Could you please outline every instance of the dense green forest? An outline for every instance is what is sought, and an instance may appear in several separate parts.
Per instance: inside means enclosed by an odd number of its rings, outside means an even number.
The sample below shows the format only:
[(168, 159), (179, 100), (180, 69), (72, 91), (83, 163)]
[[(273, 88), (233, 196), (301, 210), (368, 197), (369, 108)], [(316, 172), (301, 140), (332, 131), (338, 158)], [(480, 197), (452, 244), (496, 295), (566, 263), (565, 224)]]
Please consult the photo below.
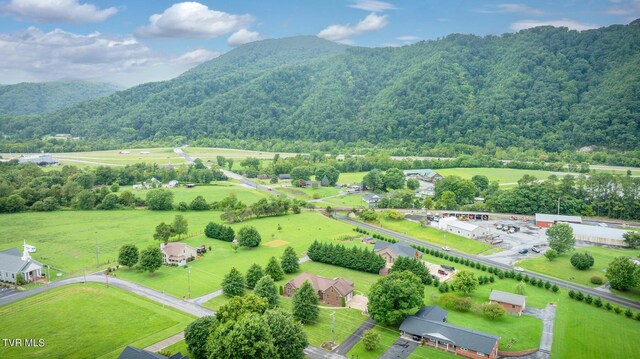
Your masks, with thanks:
[[(637, 151), (640, 145), (640, 19), (632, 23), (579, 32), (563, 28), (541, 27), (499, 36), (450, 35), (442, 39), (396, 48), (363, 48), (342, 46), (313, 37), (298, 37), (247, 44), (191, 70), (173, 80), (146, 84), (52, 113), (35, 116), (6, 116), (0, 119), (0, 134), (16, 140), (34, 138), (53, 133), (67, 133), (95, 140), (188, 142), (193, 144), (258, 143), (279, 150), (291, 143), (325, 143), (329, 148), (383, 147), (440, 156), (468, 153), (480, 148), (492, 156), (516, 147), (522, 152), (560, 153), (588, 146), (611, 151)], [(632, 155), (637, 161), (625, 164), (640, 165), (640, 156)]]
[(21, 83), (13, 85), (0, 85), (0, 114), (8, 114), (17, 115), (34, 114), (55, 111), (76, 104), (80, 102), (110, 95), (121, 89), (115, 85), (106, 83), (98, 83), (76, 80), (69, 80), (67, 81), (58, 81), (42, 83)]

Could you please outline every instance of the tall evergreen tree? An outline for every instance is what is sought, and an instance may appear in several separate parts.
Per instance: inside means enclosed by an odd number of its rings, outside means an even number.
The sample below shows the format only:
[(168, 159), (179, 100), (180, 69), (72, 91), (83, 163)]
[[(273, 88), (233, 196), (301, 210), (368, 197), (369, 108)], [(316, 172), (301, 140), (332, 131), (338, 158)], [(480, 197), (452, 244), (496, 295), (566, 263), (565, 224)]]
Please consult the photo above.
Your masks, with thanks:
[(267, 299), (270, 308), (273, 308), (277, 306), (279, 302), (279, 300), (277, 288), (273, 280), (269, 275), (265, 275), (255, 284), (254, 294), (260, 297)]
[(311, 323), (317, 320), (319, 316), (319, 299), (317, 294), (313, 288), (310, 282), (305, 280), (304, 282), (296, 292), (293, 299), (293, 314), (295, 318), (300, 320), (304, 323)]
[(271, 257), (264, 271), (265, 275), (269, 275), (274, 281), (278, 281), (284, 278), (284, 273), (280, 265), (275, 257)]
[(264, 272), (261, 266), (255, 263), (251, 265), (247, 271), (246, 278), (246, 283), (249, 288), (254, 288), (257, 282), (264, 276)]
[(299, 260), (295, 251), (290, 245), (285, 250), (281, 258), (281, 265), (284, 272), (285, 273), (289, 274), (297, 272), (299, 269)]
[(222, 282), (222, 289), (224, 294), (231, 297), (236, 296), (240, 296), (244, 295), (245, 289), (246, 284), (244, 276), (233, 266), (228, 274), (225, 275)]

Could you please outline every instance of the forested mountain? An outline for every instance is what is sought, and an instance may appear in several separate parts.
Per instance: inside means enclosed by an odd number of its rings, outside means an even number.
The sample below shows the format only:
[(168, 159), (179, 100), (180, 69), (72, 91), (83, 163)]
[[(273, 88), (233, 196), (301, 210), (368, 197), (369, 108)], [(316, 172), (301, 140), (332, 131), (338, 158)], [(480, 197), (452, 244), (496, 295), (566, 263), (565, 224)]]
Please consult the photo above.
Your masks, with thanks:
[(552, 152), (593, 145), (618, 150), (633, 150), (640, 146), (640, 19), (628, 25), (618, 25), (580, 32), (551, 27), (541, 27), (499, 36), (450, 35), (442, 39), (396, 48), (363, 48), (342, 46), (313, 37), (298, 37), (247, 44), (191, 70), (173, 80), (143, 85), (55, 112), (34, 117), (6, 117), (0, 120), (0, 133), (17, 138), (25, 138), (58, 132), (97, 139), (120, 139), (126, 141), (170, 139), (179, 135), (189, 139), (254, 139), (280, 141), (330, 141), (338, 145), (355, 142), (409, 146), (417, 149), (442, 144), (466, 144), (491, 147), (539, 148)]
[(15, 115), (32, 114), (55, 111), (78, 103), (84, 101), (107, 96), (121, 89), (115, 85), (106, 83), (96, 83), (87, 81), (73, 80), (67, 81), (59, 81), (40, 83), (21, 83), (13, 85), (0, 85), (0, 114), (11, 114)]

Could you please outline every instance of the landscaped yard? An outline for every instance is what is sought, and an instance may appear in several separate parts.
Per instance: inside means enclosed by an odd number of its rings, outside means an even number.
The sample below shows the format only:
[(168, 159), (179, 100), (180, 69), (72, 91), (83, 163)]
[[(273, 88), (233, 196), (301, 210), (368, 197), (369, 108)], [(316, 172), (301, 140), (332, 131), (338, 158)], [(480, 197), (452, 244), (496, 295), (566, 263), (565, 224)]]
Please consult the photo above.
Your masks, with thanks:
[(183, 313), (113, 287), (108, 288), (100, 284), (74, 284), (43, 293), (0, 308), (0, 338), (28, 338), (43, 339), (45, 343), (44, 347), (22, 347), (10, 348), (6, 346), (0, 346), (0, 358), (116, 358), (126, 345), (143, 348), (182, 331), (195, 318)]
[(408, 359), (447, 359), (460, 358), (459, 356), (445, 352), (445, 351), (425, 346), (419, 346), (409, 355)]
[(348, 352), (347, 356), (348, 358), (369, 359), (376, 359), (382, 356), (385, 352), (399, 337), (399, 331), (394, 328), (389, 328), (381, 326), (376, 326), (371, 330), (380, 335), (380, 344), (374, 351), (367, 351), (364, 346), (362, 339)]
[(194, 358), (194, 356), (188, 351), (187, 346), (185, 340), (182, 340), (168, 347), (163, 350), (164, 352), (168, 352), (172, 354), (175, 354), (179, 352), (184, 355), (188, 356), (190, 358)]
[[(487, 251), (493, 249), (494, 247), (486, 243), (466, 238), (430, 227), (424, 227), (417, 223), (404, 220), (390, 220), (382, 218), (375, 225), (385, 228), (389, 230), (404, 234), (429, 243), (439, 246), (447, 246), (458, 251), (471, 254), (482, 254)], [(446, 235), (446, 243), (445, 240), (445, 233)]]
[[(236, 254), (231, 247), (230, 243), (207, 238), (203, 234), (183, 241), (189, 245), (196, 246), (204, 244), (213, 248), (204, 257), (191, 263), (190, 280), (192, 297), (197, 297), (221, 288), (220, 284), (225, 274), (229, 271), (231, 267), (235, 267), (244, 273), (252, 263), (257, 263), (264, 267), (272, 255), (279, 258), (287, 246), (292, 246), (301, 257), (314, 240), (333, 240), (343, 236), (353, 236), (357, 234), (352, 229), (350, 225), (325, 217), (318, 213), (312, 212), (305, 212), (301, 214), (257, 219), (231, 225), (236, 231), (245, 226), (256, 226), (262, 237), (262, 244), (256, 248), (239, 248)], [(145, 273), (130, 269), (122, 269), (116, 272), (117, 276), (163, 291), (178, 297), (188, 296), (188, 285), (189, 275), (185, 268), (169, 267), (164, 266), (154, 273)], [(219, 212), (207, 212), (212, 216), (208, 219), (220, 223)], [(353, 244), (361, 245), (359, 241)], [(204, 224), (197, 229), (204, 228)], [(277, 230), (280, 224), (281, 230)]]
[[(637, 257), (640, 252), (639, 250), (604, 248), (603, 247), (591, 246), (593, 247), (577, 248), (574, 252), (566, 253), (551, 261), (543, 256), (523, 260), (517, 263), (517, 265), (529, 270), (586, 286), (596, 287), (590, 281), (591, 276), (599, 276), (606, 281), (604, 270), (607, 266), (615, 257), (626, 256)], [(591, 254), (594, 258), (594, 266), (587, 270), (579, 270), (572, 266), (570, 262), (571, 255), (576, 252), (586, 252)]]

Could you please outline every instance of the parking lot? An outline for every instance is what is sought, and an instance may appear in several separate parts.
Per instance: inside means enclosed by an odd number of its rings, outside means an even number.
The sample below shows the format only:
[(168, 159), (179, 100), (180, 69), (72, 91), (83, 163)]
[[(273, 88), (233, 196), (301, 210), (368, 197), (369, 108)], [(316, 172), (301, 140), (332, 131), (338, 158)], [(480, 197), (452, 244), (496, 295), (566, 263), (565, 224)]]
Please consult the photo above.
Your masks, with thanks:
[[(544, 229), (537, 228), (533, 222), (514, 219), (503, 219), (494, 221), (472, 221), (472, 223), (490, 230), (491, 235), (502, 240), (503, 242), (495, 245), (504, 251), (486, 256), (486, 257), (503, 264), (511, 265), (520, 260), (543, 255), (544, 251), (548, 248), (547, 238)], [(509, 233), (505, 231), (497, 229), (496, 224), (501, 224), (504, 226), (515, 226), (521, 229), (514, 233)], [(540, 253), (536, 253), (530, 249), (535, 247), (540, 249)], [(518, 252), (524, 249), (528, 251), (525, 255)]]

